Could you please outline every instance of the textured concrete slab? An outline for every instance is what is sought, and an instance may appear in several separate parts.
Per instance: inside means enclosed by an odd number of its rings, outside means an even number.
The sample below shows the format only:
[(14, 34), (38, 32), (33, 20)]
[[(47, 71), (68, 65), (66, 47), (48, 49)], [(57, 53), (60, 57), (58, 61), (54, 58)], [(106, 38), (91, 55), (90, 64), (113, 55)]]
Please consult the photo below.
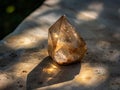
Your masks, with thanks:
[[(46, 0), (43, 5), (36, 10), (23, 21), (15, 30), (15, 31), (10, 34), (0, 41), (0, 90), (58, 90), (119, 90), (120, 88), (120, 30), (120, 0), (106, 0), (102, 1), (96, 0), (54, 0), (56, 1), (50, 0)], [(49, 56), (48, 58), (47, 47), (48, 29), (60, 16), (65, 14), (71, 22), (76, 28), (78, 32), (83, 37), (87, 44), (88, 50), (86, 55), (83, 60), (79, 63), (66, 66), (60, 66), (54, 62), (53, 62)]]

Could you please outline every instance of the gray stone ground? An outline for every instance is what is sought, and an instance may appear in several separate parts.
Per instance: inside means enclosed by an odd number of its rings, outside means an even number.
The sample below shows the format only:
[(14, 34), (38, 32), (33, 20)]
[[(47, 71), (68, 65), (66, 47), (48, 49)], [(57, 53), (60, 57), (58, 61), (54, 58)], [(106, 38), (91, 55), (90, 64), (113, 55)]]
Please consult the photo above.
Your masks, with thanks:
[[(120, 1), (118, 0), (46, 0), (43, 5), (26, 18), (15, 30), (15, 31), (10, 34), (0, 41), (0, 90), (58, 90), (120, 90)], [(78, 32), (83, 37), (87, 44), (88, 50), (86, 55), (83, 60), (79, 63), (66, 66), (60, 66), (53, 62), (49, 56), (48, 58), (47, 49), (47, 43), (48, 29), (60, 16), (65, 14), (71, 22), (76, 28)]]

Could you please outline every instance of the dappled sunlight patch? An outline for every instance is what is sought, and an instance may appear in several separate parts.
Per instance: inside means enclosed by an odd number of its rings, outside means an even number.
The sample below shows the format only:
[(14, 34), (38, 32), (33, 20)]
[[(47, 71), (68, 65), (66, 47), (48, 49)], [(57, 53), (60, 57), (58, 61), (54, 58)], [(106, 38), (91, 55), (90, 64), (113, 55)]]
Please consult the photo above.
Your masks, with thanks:
[(98, 17), (98, 13), (94, 11), (85, 10), (87, 11), (82, 11), (77, 14), (77, 17), (78, 19), (87, 21), (96, 19)]
[[(5, 38), (4, 44), (10, 48), (15, 50), (18, 49), (24, 48), (24, 49), (37, 47), (41, 47), (42, 49), (42, 45), (39, 44), (47, 45), (46, 44), (46, 38), (42, 38), (28, 35), (29, 36), (25, 35), (15, 35), (10, 37), (6, 39)], [(42, 42), (44, 43), (39, 43)]]
[[(43, 38), (47, 38), (48, 36), (47, 29), (48, 31), (47, 26), (44, 26), (42, 25), (45, 24), (46, 25), (47, 23), (39, 24), (39, 22), (34, 22), (38, 24), (39, 25), (35, 26), (33, 24), (33, 28), (34, 28), (33, 30), (31, 25), (31, 28), (25, 31), (21, 32), (21, 35), (27, 37), (25, 36), (30, 37), (32, 37), (38, 39), (40, 39), (42, 37)], [(41, 27), (41, 28), (38, 27), (42, 26)]]
[(54, 0), (56, 1), (51, 0), (47, 0), (44, 4), (53, 5), (57, 4), (62, 0)]
[(94, 3), (96, 2), (89, 4), (86, 10), (85, 10), (78, 12), (77, 17), (78, 19), (86, 21), (94, 20), (98, 18), (99, 16), (99, 15), (103, 9), (103, 3), (98, 2)]
[[(60, 73), (61, 69), (57, 66), (53, 64), (51, 64), (47, 67), (43, 68), (42, 72), (44, 73), (41, 73), (41, 76), (43, 80), (45, 85), (49, 83), (50, 83), (51, 80), (55, 79), (56, 76), (58, 76), (56, 75)], [(45, 79), (45, 77), (46, 77), (46, 78)]]
[(80, 74), (76, 76), (74, 80), (76, 80), (74, 81), (81, 85), (87, 87), (92, 86), (96, 86), (100, 84), (106, 80), (108, 76), (108, 72), (106, 67), (102, 66), (92, 66), (89, 64), (83, 64), (81, 68)]
[(51, 75), (49, 74), (53, 75), (51, 74), (57, 75), (60, 70), (60, 68), (53, 64), (51, 64), (50, 67), (47, 67), (43, 69), (43, 72), (48, 74)]
[(17, 64), (13, 65), (15, 66), (11, 66), (13, 67), (8, 69), (5, 71), (12, 72), (13, 72), (13, 75), (18, 77), (22, 77), (22, 78), (26, 77), (31, 70), (38, 64), (36, 63), (37, 64), (33, 63), (28, 63), (30, 64), (26, 63), (19, 63)]
[(77, 14), (77, 18), (81, 20), (88, 21), (97, 19), (99, 15), (99, 13), (94, 11), (86, 10), (85, 11), (81, 11)]
[(14, 81), (12, 77), (11, 76), (4, 72), (0, 72), (0, 90), (3, 90), (11, 85)]

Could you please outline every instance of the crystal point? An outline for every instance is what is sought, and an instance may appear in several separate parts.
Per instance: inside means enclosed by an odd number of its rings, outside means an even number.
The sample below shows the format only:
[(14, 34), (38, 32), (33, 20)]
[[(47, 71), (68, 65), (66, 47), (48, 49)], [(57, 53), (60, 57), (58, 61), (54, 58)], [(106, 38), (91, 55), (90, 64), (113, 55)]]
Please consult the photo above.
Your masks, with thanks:
[(87, 51), (86, 44), (82, 38), (75, 30), (75, 29), (69, 22), (65, 16), (61, 16), (63, 17), (59, 17), (61, 18), (59, 19), (49, 28), (48, 37), (48, 52), (49, 56), (51, 56), (53, 60), (59, 64), (64, 65), (70, 64), (78, 61), (82, 61), (81, 60), (86, 52)]

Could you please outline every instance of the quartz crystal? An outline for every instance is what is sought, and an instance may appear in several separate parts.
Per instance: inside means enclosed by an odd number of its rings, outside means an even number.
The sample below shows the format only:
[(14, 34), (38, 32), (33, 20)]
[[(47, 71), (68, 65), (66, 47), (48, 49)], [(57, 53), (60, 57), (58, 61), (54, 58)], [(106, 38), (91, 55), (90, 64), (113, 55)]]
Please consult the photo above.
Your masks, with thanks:
[(65, 65), (73, 63), (80, 61), (81, 61), (81, 60), (85, 54), (87, 50), (86, 45), (86, 44), (79, 34), (75, 31), (75, 29), (70, 23), (67, 19), (66, 16), (61, 16), (63, 17), (59, 17), (61, 18), (59, 19), (49, 28), (48, 35), (48, 53), (51, 58), (56, 62), (61, 65)]

